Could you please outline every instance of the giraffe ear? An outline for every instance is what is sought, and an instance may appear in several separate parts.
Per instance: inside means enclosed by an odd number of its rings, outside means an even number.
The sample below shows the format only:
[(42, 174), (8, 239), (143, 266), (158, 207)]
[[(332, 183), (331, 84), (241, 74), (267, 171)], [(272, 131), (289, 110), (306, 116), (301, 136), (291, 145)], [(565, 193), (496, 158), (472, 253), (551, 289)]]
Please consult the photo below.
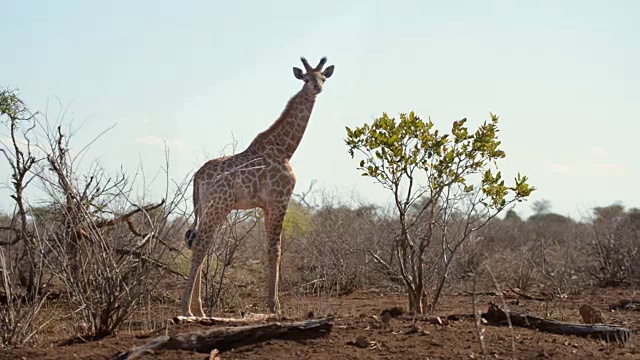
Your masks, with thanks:
[(295, 77), (300, 80), (303, 80), (303, 72), (300, 68), (296, 67), (293, 67), (293, 72)]
[(330, 78), (333, 73), (334, 69), (334, 65), (332, 65), (328, 67), (322, 73), (325, 78)]

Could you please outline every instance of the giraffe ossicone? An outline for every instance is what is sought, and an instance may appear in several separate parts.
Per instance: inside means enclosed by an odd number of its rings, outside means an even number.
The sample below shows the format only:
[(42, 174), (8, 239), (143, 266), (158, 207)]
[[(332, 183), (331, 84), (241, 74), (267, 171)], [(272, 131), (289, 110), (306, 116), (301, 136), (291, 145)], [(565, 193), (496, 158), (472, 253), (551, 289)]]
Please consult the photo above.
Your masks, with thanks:
[(324, 83), (333, 73), (334, 65), (323, 68), (327, 60), (324, 56), (315, 67), (311, 67), (305, 57), (300, 57), (304, 70), (293, 66), (293, 75), (304, 82), (302, 88), (289, 100), (281, 114), (269, 128), (258, 134), (245, 150), (236, 154), (208, 160), (195, 172), (193, 180), (193, 202), (195, 218), (191, 228), (185, 234), (185, 240), (192, 253), (190, 269), (182, 299), (182, 316), (194, 316), (191, 310), (192, 298), (196, 298), (196, 316), (205, 317), (202, 307), (201, 290), (201, 268), (205, 255), (212, 244), (216, 233), (231, 211), (258, 208), (264, 211), (264, 222), (267, 238), (267, 304), (269, 312), (274, 313), (279, 311), (279, 299), (278, 295), (281, 248), (281, 234), (284, 217), (296, 182), (296, 178), (289, 161), (297, 149), (302, 139), (315, 104), (316, 96), (322, 92)]

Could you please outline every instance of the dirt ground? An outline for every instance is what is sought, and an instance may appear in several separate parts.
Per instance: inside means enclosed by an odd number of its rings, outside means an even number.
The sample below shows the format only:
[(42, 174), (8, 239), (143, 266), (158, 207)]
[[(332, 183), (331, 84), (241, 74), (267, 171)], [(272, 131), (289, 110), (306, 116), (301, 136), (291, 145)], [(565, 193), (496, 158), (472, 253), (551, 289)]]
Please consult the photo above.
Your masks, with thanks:
[[(391, 319), (389, 328), (383, 330), (377, 317), (383, 309), (395, 306), (406, 308), (405, 297), (369, 291), (326, 300), (284, 297), (281, 301), (288, 319), (304, 318), (308, 311), (313, 311), (316, 317), (332, 314), (335, 318), (332, 331), (326, 336), (311, 340), (274, 340), (225, 352), (220, 355), (221, 359), (465, 359), (482, 358), (473, 319), (469, 316), (460, 316), (458, 320), (450, 320), (440, 324), (422, 319), (416, 322), (420, 331), (410, 333), (414, 323), (410, 316), (404, 315)], [(511, 359), (514, 347), (516, 359), (640, 359), (640, 347), (636, 332), (626, 346), (572, 336), (555, 335), (522, 328), (484, 326), (484, 343), (489, 359)], [(145, 343), (166, 330), (162, 329), (154, 331), (127, 331), (96, 341), (64, 346), (57, 345), (64, 337), (59, 328), (52, 328), (50, 337), (44, 336), (39, 347), (15, 349), (0, 352), (0, 359), (110, 359), (119, 352)], [(622, 325), (633, 330), (640, 329), (640, 311), (608, 311), (610, 305), (622, 299), (638, 298), (631, 290), (611, 289), (594, 289), (591, 293), (568, 297), (555, 303), (548, 304), (531, 300), (504, 299), (510, 308), (526, 309), (539, 316), (545, 316), (564, 321), (580, 322), (578, 308), (584, 303), (589, 303), (603, 310), (609, 323)], [(451, 295), (443, 299), (438, 312), (439, 316), (472, 314), (472, 300), (470, 295)], [(144, 355), (143, 359), (209, 359), (208, 354), (173, 350)], [(179, 303), (161, 304), (167, 308), (155, 313), (159, 322), (178, 314)], [(168, 335), (188, 331), (207, 330), (206, 326), (194, 324), (168, 326)], [(478, 308), (485, 312), (489, 301), (501, 303), (502, 299), (496, 296), (478, 296)], [(367, 348), (360, 348), (350, 343), (362, 335), (372, 344)]]

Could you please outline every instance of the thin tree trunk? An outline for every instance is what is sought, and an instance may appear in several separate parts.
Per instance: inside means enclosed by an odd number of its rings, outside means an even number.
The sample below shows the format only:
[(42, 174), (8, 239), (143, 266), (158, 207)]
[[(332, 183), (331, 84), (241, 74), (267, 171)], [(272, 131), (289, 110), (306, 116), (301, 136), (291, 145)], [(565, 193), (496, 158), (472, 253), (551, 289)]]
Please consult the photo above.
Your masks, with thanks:
[(408, 291), (409, 309), (412, 314), (416, 315), (420, 315), (424, 314), (424, 307), (422, 295), (423, 291), (422, 292), (423, 287), (421, 285), (417, 287), (408, 286)]

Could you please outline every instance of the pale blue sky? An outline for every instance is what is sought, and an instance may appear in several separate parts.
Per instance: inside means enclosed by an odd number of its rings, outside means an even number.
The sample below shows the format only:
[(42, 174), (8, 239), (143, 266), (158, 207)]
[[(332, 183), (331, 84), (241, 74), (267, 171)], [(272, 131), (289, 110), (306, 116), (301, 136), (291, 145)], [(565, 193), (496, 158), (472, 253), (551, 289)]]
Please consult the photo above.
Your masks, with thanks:
[[(493, 112), (501, 116), (500, 135), (507, 158), (499, 164), (510, 179), (519, 170), (538, 188), (531, 200), (515, 209), (528, 215), (531, 201), (548, 198), (555, 212), (575, 216), (591, 207), (621, 201), (628, 206), (640, 206), (640, 194), (633, 185), (640, 183), (640, 168), (633, 142), (639, 131), (640, 85), (640, 1), (353, 1), (349, 2), (253, 1), (29, 1), (2, 1), (0, 85), (17, 87), (32, 109), (42, 109), (56, 95), (70, 109), (67, 116), (86, 123), (74, 142), (78, 149), (108, 126), (117, 125), (94, 145), (89, 156), (101, 159), (106, 167), (134, 169), (141, 160), (149, 177), (165, 163), (161, 140), (166, 139), (171, 151), (171, 177), (182, 178), (206, 160), (205, 153), (216, 157), (234, 134), (242, 148), (279, 116), (288, 99), (303, 85), (292, 74), (291, 67), (300, 65), (300, 55), (315, 63), (323, 55), (336, 67), (317, 103), (306, 134), (292, 162), (298, 178), (298, 192), (316, 178), (319, 186), (349, 195), (353, 190), (368, 200), (384, 203), (389, 195), (370, 179), (361, 177), (344, 144), (345, 126), (358, 126), (385, 111), (392, 115), (413, 110), (426, 119), (429, 115), (439, 128), (449, 128), (452, 121), (466, 116), (474, 128)], [(0, 170), (0, 180), (8, 179), (4, 162)], [(50, 104), (49, 113), (56, 116), (59, 110)], [(1, 192), (3, 204), (8, 201), (5, 190)]]

